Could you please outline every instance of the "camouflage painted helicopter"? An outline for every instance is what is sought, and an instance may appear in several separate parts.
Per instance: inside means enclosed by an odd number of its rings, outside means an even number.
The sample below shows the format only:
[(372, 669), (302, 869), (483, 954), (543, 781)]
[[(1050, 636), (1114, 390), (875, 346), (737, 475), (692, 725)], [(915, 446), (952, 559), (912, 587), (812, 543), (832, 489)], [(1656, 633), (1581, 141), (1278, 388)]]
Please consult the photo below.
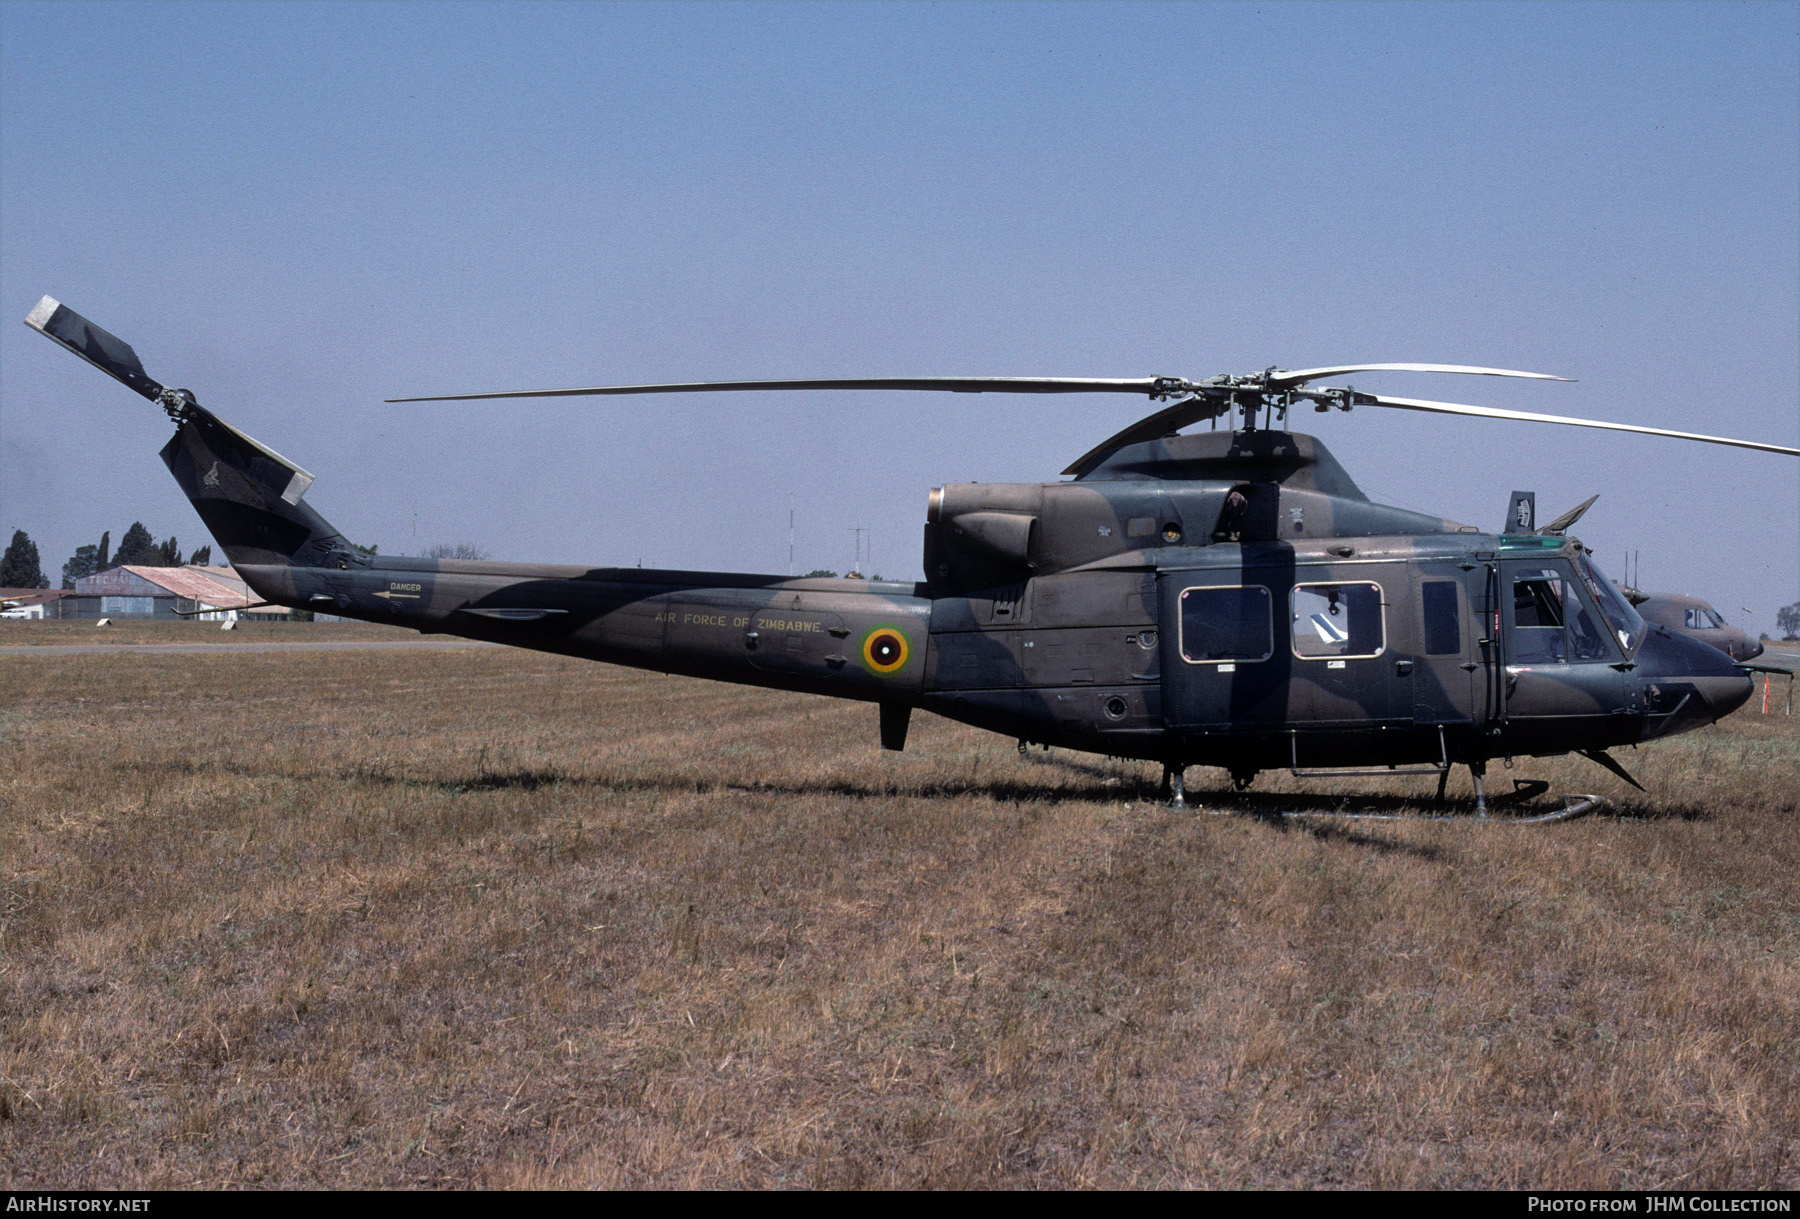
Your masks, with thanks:
[[(1033, 743), (1163, 763), (1165, 792), (1183, 806), (1188, 765), (1222, 767), (1241, 788), (1262, 771), (1438, 774), (1440, 800), (1452, 765), (1468, 765), (1484, 814), (1483, 775), (1491, 758), (1578, 752), (1630, 779), (1606, 751), (1715, 722), (1750, 697), (1751, 679), (1718, 650), (1644, 622), (1571, 537), (1532, 531), (1494, 533), (1370, 501), (1317, 439), (1276, 427), (1301, 402), (1322, 410), (1372, 406), (1624, 430), (1800, 455), (1796, 449), (1658, 429), (1313, 387), (1312, 382), (1360, 371), (1401, 370), (1548, 378), (1539, 374), (1451, 365), (1373, 364), (1188, 379), (945, 378), (723, 382), (457, 395), (461, 399), (746, 390), (885, 389), (985, 392), (1140, 394), (1169, 404), (1099, 444), (1066, 469), (1067, 483), (944, 486), (929, 494), (922, 583), (406, 558), (363, 553), (302, 500), (313, 476), (199, 405), (192, 393), (152, 381), (128, 345), (46, 296), (26, 323), (165, 409), (177, 430), (160, 455), (239, 574), (266, 602), (668, 672), (875, 702), (883, 748), (901, 750), (915, 707)], [(1178, 435), (1180, 427), (1236, 416), (1234, 429)]]

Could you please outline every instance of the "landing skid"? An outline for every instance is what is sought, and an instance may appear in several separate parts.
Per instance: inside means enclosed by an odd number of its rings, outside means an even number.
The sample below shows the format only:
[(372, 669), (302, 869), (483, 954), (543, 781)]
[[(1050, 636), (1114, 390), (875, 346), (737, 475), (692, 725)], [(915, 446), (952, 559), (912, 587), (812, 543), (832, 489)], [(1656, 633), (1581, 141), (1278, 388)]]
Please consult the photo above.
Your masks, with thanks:
[(1424, 813), (1420, 814), (1318, 811), (1280, 811), (1261, 815), (1272, 818), (1297, 819), (1386, 821), (1463, 822), (1474, 820), (1489, 824), (1530, 825), (1574, 820), (1598, 809), (1606, 803), (1601, 796), (1589, 794), (1571, 794), (1563, 797), (1564, 807), (1546, 812), (1525, 816), (1489, 815), (1481, 812), (1473, 816), (1448, 813)]
[[(1605, 805), (1605, 800), (1596, 794), (1571, 794), (1563, 797), (1563, 808), (1523, 816), (1490, 815), (1489, 806), (1532, 800), (1548, 791), (1548, 783), (1542, 780), (1514, 780), (1514, 791), (1488, 799), (1484, 784), (1485, 763), (1475, 763), (1469, 766), (1477, 800), (1473, 815), (1442, 812), (1424, 813), (1402, 813), (1289, 810), (1254, 812), (1252, 816), (1270, 819), (1294, 819), (1446, 822), (1471, 820), (1501, 824), (1542, 824), (1577, 819)], [(1230, 815), (1238, 810), (1192, 805), (1187, 800), (1184, 765), (1165, 764), (1158, 798), (1172, 811)], [(1444, 806), (1448, 765), (1441, 769), (1433, 806)], [(1234, 784), (1240, 791), (1249, 785), (1234, 776)]]

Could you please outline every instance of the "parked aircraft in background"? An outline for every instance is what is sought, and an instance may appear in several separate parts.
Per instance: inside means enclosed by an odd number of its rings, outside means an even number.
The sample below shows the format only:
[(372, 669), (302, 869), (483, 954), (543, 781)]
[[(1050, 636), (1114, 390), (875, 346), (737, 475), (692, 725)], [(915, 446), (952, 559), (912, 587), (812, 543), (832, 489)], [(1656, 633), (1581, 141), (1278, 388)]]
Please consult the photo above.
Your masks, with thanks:
[(1746, 661), (1761, 655), (1764, 650), (1762, 643), (1740, 628), (1729, 625), (1715, 608), (1700, 598), (1683, 594), (1652, 594), (1628, 588), (1624, 591), (1642, 618), (1649, 622), (1689, 636), (1719, 649), (1738, 661)]

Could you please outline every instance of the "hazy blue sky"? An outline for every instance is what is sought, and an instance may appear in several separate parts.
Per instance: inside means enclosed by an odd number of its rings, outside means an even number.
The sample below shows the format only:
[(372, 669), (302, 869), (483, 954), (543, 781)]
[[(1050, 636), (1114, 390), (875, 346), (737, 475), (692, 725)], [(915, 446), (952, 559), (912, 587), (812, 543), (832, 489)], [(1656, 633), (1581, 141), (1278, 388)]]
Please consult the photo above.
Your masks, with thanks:
[[(1185, 376), (1356, 361), (1483, 363), (1577, 377), (1575, 386), (1400, 374), (1353, 377), (1359, 389), (1800, 443), (1800, 3), (1604, 4), (71, 4), (4, 2), (0, 28), (0, 532), (29, 531), (53, 580), (76, 545), (137, 520), (191, 548), (209, 539), (155, 456), (168, 431), (160, 412), (18, 323), (47, 292), (133, 343), (147, 367), (319, 476), (308, 500), (354, 538), (392, 552), (467, 539), (504, 558), (785, 572), (790, 495), (798, 510), (798, 568), (849, 566), (854, 526), (873, 530), (874, 567), (891, 577), (916, 575), (927, 490), (942, 482), (1041, 480), (1149, 407), (1138, 398), (819, 394), (383, 406), (387, 396), (641, 381), (845, 375)], [(1306, 419), (1374, 498), (1495, 528), (1510, 488), (1534, 488), (1547, 514), (1602, 493), (1578, 532), (1612, 573), (1637, 549), (1646, 585), (1696, 592), (1759, 629), (1800, 592), (1800, 461), (1668, 440), (1362, 409)]]

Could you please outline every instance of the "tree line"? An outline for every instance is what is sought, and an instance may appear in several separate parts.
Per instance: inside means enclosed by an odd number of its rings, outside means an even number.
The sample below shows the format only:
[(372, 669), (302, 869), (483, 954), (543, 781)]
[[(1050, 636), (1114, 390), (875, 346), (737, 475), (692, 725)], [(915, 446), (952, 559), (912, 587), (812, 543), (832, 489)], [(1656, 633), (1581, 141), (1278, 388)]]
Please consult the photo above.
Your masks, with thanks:
[[(196, 549), (184, 561), (178, 539), (173, 535), (158, 543), (141, 522), (134, 522), (125, 532), (116, 551), (111, 548), (110, 531), (104, 532), (98, 543), (79, 546), (62, 568), (61, 589), (73, 590), (75, 580), (125, 565), (157, 566), (210, 565), (212, 550), (210, 544)], [(16, 530), (0, 562), (0, 587), (44, 589), (50, 587), (48, 579), (42, 570), (38, 547), (23, 530)]]
[[(211, 565), (212, 546), (201, 546), (184, 559), (176, 536), (157, 543), (142, 522), (134, 522), (123, 535), (116, 551), (111, 548), (110, 530), (103, 533), (98, 543), (79, 546), (61, 570), (61, 589), (73, 590), (76, 580), (124, 565), (155, 566)], [(16, 530), (0, 562), (0, 587), (19, 589), (47, 589), (50, 582), (42, 570), (38, 547), (23, 530)], [(434, 544), (423, 552), (424, 557), (445, 559), (484, 560), (490, 557), (486, 550), (470, 542)], [(378, 547), (352, 544), (367, 555), (376, 555)]]

